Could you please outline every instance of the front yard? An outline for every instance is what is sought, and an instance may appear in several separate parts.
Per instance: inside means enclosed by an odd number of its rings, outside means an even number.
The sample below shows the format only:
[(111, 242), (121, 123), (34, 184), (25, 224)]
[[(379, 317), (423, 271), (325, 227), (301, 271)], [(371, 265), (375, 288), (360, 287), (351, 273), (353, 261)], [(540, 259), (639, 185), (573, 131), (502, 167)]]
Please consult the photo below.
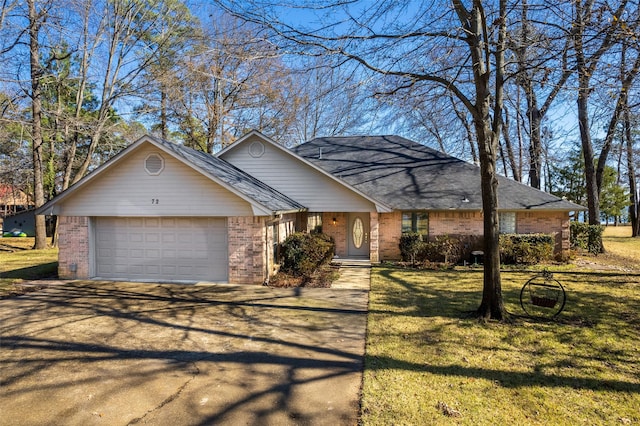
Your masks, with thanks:
[(18, 294), (26, 290), (21, 284), (25, 281), (56, 277), (57, 275), (57, 264), (58, 248), (51, 248), (43, 250), (32, 250), (34, 243), (34, 238), (0, 238), (0, 298), (8, 296), (12, 294)]
[[(508, 311), (513, 314), (511, 323), (481, 323), (467, 315), (479, 305), (483, 272), (479, 269), (417, 271), (381, 266), (373, 268), (368, 319), (368, 332), (361, 406), (361, 425), (457, 424), (474, 425), (517, 424), (522, 425), (571, 424), (640, 424), (640, 266), (640, 240), (624, 236), (625, 228), (609, 228), (605, 234), (606, 255), (578, 258), (568, 265), (549, 267), (568, 292), (566, 307), (556, 320), (538, 320), (526, 317), (519, 303), (520, 290), (523, 284), (539, 270), (505, 270), (502, 274), (503, 292)], [(0, 239), (0, 297), (7, 296), (25, 281), (55, 276), (57, 249), (31, 251), (32, 239), (5, 239)]]
[(503, 292), (508, 311), (514, 315), (512, 323), (481, 323), (465, 314), (476, 309), (481, 299), (482, 271), (414, 271), (383, 267), (374, 268), (370, 298), (362, 407), (363, 425), (454, 424), (479, 425), (515, 424), (638, 424), (640, 419), (640, 270), (637, 266), (640, 252), (640, 240), (611, 235), (609, 230), (605, 244), (609, 252), (605, 257), (575, 259), (577, 264), (555, 267), (554, 276), (567, 290), (567, 306), (556, 320), (537, 320), (525, 317), (519, 302), (520, 288), (535, 272), (507, 271), (502, 273)]

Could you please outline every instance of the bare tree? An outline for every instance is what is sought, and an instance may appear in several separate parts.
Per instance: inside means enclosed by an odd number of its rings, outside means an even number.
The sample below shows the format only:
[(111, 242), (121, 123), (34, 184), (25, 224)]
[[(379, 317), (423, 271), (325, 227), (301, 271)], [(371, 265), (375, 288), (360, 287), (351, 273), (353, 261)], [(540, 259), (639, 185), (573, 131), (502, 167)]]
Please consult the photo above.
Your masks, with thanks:
[[(578, 81), (578, 96), (577, 100), (580, 137), (585, 164), (587, 199), (590, 224), (595, 225), (600, 224), (600, 215), (599, 200), (594, 151), (590, 127), (589, 106), (589, 98), (592, 91), (591, 80), (601, 59), (614, 43), (627, 2), (626, 0), (621, 0), (615, 11), (610, 11), (606, 5), (598, 8), (594, 7), (594, 0), (574, 0), (574, 20), (572, 24), (572, 34), (573, 48), (575, 52)], [(597, 23), (611, 20), (612, 24), (602, 28)], [(602, 31), (600, 37), (595, 36), (598, 31)]]
[(313, 57), (294, 67), (295, 79), (293, 83), (298, 91), (297, 121), (294, 125), (293, 140), (300, 143), (319, 136), (331, 136), (348, 134), (366, 127), (367, 123), (363, 116), (363, 105), (368, 102), (365, 92), (369, 88), (355, 77), (352, 69), (336, 66), (326, 57)]
[[(564, 11), (568, 4), (561, 2), (545, 2), (535, 5), (533, 14), (528, 0), (521, 0), (519, 28), (510, 34), (508, 45), (515, 56), (515, 82), (523, 91), (526, 101), (526, 111), (524, 115), (528, 120), (529, 148), (529, 180), (531, 187), (541, 189), (542, 161), (542, 140), (541, 136), (542, 122), (570, 76), (575, 72), (575, 67), (569, 65), (569, 49), (571, 40), (563, 26)], [(542, 94), (543, 100), (538, 99)]]
[[(442, 2), (422, 3), (418, 5), (385, 1), (374, 3), (360, 10), (349, 10), (349, 3), (313, 2), (314, 11), (335, 17), (329, 21), (323, 15), (317, 28), (306, 28), (301, 25), (288, 24), (277, 17), (277, 11), (258, 1), (246, 2), (220, 1), (227, 11), (250, 21), (269, 26), (283, 43), (290, 42), (308, 54), (333, 55), (358, 64), (364, 69), (383, 78), (387, 86), (399, 91), (432, 84), (445, 88), (467, 109), (472, 119), (480, 162), (480, 175), (484, 216), (485, 261), (483, 295), (477, 314), (482, 318), (502, 319), (505, 315), (501, 289), (499, 250), (498, 205), (496, 162), (499, 136), (502, 131), (502, 113), (505, 69), (504, 58), (507, 24), (507, 0), (495, 2), (476, 0), (468, 2), (452, 0), (447, 7), (442, 7)], [(336, 11), (340, 11), (345, 20), (339, 21)]]
[[(31, 88), (30, 93), (32, 117), (32, 128), (31, 132), (32, 144), (33, 168), (34, 200), (36, 209), (45, 204), (43, 182), (44, 151), (42, 129), (42, 112), (41, 79), (43, 75), (40, 59), (40, 29), (48, 14), (51, 4), (36, 5), (36, 0), (27, 0), (28, 12), (28, 31), (29, 41), (30, 75)], [(35, 249), (43, 249), (47, 247), (46, 236), (46, 225), (44, 216), (36, 215), (35, 220)]]
[[(181, 4), (171, 0), (130, 2), (125, 0), (115, 0), (95, 4), (88, 0), (83, 10), (84, 16), (82, 49), (83, 57), (81, 74), (89, 77), (91, 73), (100, 70), (100, 81), (95, 83), (100, 89), (98, 97), (99, 106), (87, 134), (90, 142), (84, 148), (77, 170), (71, 182), (75, 183), (85, 175), (94, 160), (94, 154), (108, 125), (114, 116), (114, 107), (118, 100), (135, 97), (144, 81), (140, 78), (144, 71), (154, 65), (161, 56), (157, 52), (173, 39), (173, 27), (166, 26), (180, 21), (164, 19), (172, 14), (174, 7), (181, 8)], [(78, 109), (86, 99), (79, 91)], [(92, 22), (92, 17), (100, 17), (97, 23)], [(148, 43), (152, 37), (154, 43)]]
[(203, 27), (201, 40), (184, 53), (171, 83), (174, 89), (168, 95), (168, 119), (176, 130), (176, 136), (182, 139), (184, 144), (209, 153), (227, 145), (249, 129), (257, 129), (277, 140), (293, 133), (297, 110), (302, 97), (291, 69), (282, 60), (280, 55), (262, 34), (259, 26), (218, 11), (211, 14), (210, 21)]
[[(640, 51), (637, 47), (630, 50), (628, 40), (636, 39), (635, 28), (628, 26), (624, 22), (620, 24), (620, 30), (624, 35), (621, 45), (620, 55), (618, 60), (619, 64), (619, 71), (618, 82), (620, 85), (616, 91), (617, 95), (615, 106), (608, 123), (607, 130), (597, 161), (595, 175), (598, 197), (600, 197), (604, 173), (608, 158), (611, 151), (618, 132), (619, 123), (623, 116), (624, 111), (628, 109), (629, 105), (628, 99), (633, 85), (640, 70)], [(635, 58), (629, 58), (635, 50)], [(638, 13), (638, 18), (640, 18), (640, 13)], [(640, 5), (638, 11), (640, 12)]]

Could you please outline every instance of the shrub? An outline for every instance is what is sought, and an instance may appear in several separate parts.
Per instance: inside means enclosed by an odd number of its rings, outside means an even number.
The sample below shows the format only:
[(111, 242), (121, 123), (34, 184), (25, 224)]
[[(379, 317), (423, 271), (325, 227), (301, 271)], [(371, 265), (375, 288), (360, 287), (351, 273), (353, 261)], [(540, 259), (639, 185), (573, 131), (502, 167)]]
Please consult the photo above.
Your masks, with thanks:
[(402, 261), (407, 262), (411, 262), (412, 265), (416, 265), (416, 263), (422, 262), (421, 257), (425, 250), (425, 243), (421, 234), (415, 233), (405, 233), (401, 235), (399, 244)]
[(554, 239), (552, 235), (546, 234), (502, 234), (500, 237), (500, 251), (501, 263), (508, 264), (533, 264), (552, 259), (554, 250)]
[(458, 239), (445, 235), (441, 235), (432, 240), (425, 243), (423, 249), (423, 255), (420, 260), (422, 261), (439, 262), (443, 262), (446, 264), (456, 264), (463, 258), (464, 248), (465, 250), (464, 244)]
[(431, 240), (425, 240), (425, 237), (416, 233), (406, 233), (401, 236), (400, 243), (401, 256), (403, 261), (410, 262), (413, 266), (427, 262), (441, 262), (447, 264), (454, 264), (459, 262), (464, 257), (467, 247), (467, 243), (447, 235), (438, 236)]
[(589, 225), (588, 223), (571, 221), (570, 226), (570, 244), (573, 249), (581, 249), (593, 254), (598, 254), (603, 252), (602, 234), (604, 230), (603, 225)]
[(290, 235), (281, 245), (281, 271), (300, 276), (310, 276), (318, 267), (331, 261), (335, 251), (335, 244), (332, 238), (324, 234), (315, 233), (311, 234), (298, 232)]

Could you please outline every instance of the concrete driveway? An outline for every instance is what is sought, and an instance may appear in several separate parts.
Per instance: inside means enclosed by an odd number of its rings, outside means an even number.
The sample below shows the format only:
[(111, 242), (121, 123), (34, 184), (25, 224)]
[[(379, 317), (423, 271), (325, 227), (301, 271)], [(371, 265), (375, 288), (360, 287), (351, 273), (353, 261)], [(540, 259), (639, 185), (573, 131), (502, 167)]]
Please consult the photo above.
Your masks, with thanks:
[(74, 282), (55, 285), (17, 298), (0, 300), (0, 425), (125, 425), (130, 424), (185, 425), (229, 424), (234, 425), (352, 425), (357, 423), (359, 396), (362, 373), (368, 292), (364, 290), (318, 289), (276, 289), (256, 286), (151, 284), (100, 282)]

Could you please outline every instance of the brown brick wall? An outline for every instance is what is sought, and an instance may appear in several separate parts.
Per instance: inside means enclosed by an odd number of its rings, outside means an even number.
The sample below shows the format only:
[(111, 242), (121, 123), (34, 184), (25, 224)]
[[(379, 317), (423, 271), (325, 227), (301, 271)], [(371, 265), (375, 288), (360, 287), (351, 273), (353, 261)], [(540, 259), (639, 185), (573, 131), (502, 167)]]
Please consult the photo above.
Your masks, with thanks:
[(429, 236), (450, 235), (483, 235), (483, 217), (481, 212), (442, 211), (438, 212), (429, 212)]
[(397, 211), (390, 213), (379, 213), (379, 261), (390, 260), (396, 260), (400, 259), (400, 252), (399, 245), (401, 233), (401, 223), (402, 217), (401, 212)]
[(516, 219), (516, 228), (518, 233), (539, 233), (552, 234), (555, 239), (555, 245), (554, 252), (558, 255), (564, 256), (568, 253), (570, 246), (570, 221), (568, 212), (518, 212)]
[[(266, 278), (267, 262), (271, 262), (269, 256), (270, 250), (265, 248), (272, 243), (267, 244), (267, 239), (265, 221), (264, 217), (228, 217), (228, 226), (229, 282), (239, 284), (262, 284)], [(271, 263), (269, 267), (271, 270)]]
[(89, 247), (89, 217), (76, 217), (60, 216), (58, 219), (58, 229), (59, 237), (58, 241), (59, 249), (59, 260), (58, 273), (60, 278), (65, 279), (88, 279), (90, 266)]
[[(323, 233), (324, 233), (334, 238), (336, 246), (335, 250), (338, 257), (347, 257), (347, 237), (348, 213), (338, 213), (324, 212), (322, 217), (323, 229)], [(334, 217), (337, 223), (333, 224), (333, 222)]]

